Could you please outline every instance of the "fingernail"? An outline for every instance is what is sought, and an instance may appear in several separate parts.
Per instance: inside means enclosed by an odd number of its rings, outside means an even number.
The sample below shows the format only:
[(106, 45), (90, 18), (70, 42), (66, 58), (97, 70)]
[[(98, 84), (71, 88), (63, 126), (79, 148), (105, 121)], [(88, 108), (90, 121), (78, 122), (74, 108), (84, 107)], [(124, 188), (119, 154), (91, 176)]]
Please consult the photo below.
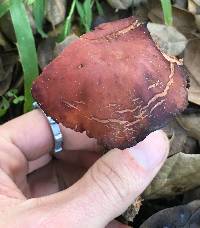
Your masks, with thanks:
[(167, 156), (169, 151), (169, 141), (166, 135), (163, 131), (159, 130), (152, 133), (146, 137), (143, 141), (139, 143), (135, 146), (128, 149), (129, 153), (130, 153), (140, 166), (147, 170), (151, 170), (163, 163)]

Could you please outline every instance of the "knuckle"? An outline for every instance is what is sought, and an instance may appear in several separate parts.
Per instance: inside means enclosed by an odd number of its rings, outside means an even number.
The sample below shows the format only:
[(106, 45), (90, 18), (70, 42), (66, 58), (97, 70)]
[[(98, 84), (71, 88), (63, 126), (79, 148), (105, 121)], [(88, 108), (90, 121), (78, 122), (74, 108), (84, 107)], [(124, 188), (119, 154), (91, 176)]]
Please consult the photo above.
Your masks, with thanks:
[(111, 201), (115, 202), (119, 200), (124, 200), (127, 196), (128, 193), (129, 195), (129, 183), (127, 183), (127, 179), (122, 176), (124, 175), (120, 174), (124, 172), (118, 169), (112, 164), (111, 164), (105, 160), (107, 159), (101, 158), (96, 164), (96, 165), (92, 167), (91, 172), (91, 176), (96, 185), (100, 188), (103, 194)]
[[(1, 157), (0, 162), (0, 168), (3, 170), (11, 177), (15, 180), (18, 177), (23, 173), (26, 173), (27, 167), (27, 162), (25, 158), (19, 149), (14, 145), (13, 144), (2, 137), (0, 137), (0, 145), (2, 149), (0, 152)], [(10, 151), (9, 152), (9, 153), (6, 152)]]

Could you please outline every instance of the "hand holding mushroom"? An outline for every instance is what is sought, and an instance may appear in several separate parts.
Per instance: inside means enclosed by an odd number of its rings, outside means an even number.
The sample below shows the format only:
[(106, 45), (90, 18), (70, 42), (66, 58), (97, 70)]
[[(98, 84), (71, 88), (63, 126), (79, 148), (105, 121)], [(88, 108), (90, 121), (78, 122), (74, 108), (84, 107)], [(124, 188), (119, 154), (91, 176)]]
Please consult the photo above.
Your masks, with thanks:
[(162, 165), (168, 153), (169, 147), (167, 138), (162, 132), (158, 131), (151, 134), (142, 142), (131, 148), (123, 151), (118, 149), (112, 150), (102, 157), (101, 150), (94, 139), (90, 139), (84, 134), (78, 133), (63, 127), (62, 130), (64, 137), (64, 151), (54, 159), (50, 154), (53, 148), (53, 140), (50, 128), (47, 121), (42, 112), (37, 109), (5, 124), (0, 127), (0, 162), (1, 166), (0, 173), (0, 193), (1, 191), (0, 204), (2, 209), (0, 213), (0, 227), (53, 227), (85, 227), (89, 228), (104, 227), (109, 223), (108, 228), (123, 228), (127, 227), (113, 220), (113, 219), (119, 215), (138, 197), (151, 181)]

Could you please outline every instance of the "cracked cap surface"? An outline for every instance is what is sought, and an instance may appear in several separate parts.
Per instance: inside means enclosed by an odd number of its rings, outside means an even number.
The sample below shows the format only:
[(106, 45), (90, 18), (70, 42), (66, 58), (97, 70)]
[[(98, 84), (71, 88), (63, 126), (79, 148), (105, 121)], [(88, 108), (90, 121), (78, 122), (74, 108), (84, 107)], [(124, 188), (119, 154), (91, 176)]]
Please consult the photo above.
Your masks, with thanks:
[(87, 136), (97, 139), (99, 143), (110, 149), (117, 148), (123, 149), (134, 145), (152, 131), (160, 128), (165, 125), (170, 118), (184, 110), (187, 105), (187, 72), (181, 62), (162, 53), (152, 39), (145, 24), (141, 24), (135, 18), (131, 17), (126, 19), (100, 25), (93, 32), (87, 33), (64, 49), (62, 53), (44, 69), (42, 73), (36, 80), (33, 85), (32, 92), (33, 96), (39, 103), (44, 111), (53, 118), (67, 127), (80, 132), (86, 131)]

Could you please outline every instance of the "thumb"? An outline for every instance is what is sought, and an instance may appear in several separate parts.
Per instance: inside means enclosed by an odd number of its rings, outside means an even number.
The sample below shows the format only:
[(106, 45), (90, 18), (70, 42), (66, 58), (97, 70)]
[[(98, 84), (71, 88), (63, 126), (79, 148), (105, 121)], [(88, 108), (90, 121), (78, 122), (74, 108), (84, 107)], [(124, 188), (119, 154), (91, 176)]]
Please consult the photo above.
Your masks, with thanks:
[(131, 148), (125, 150), (113, 149), (102, 157), (92, 166), (81, 180), (81, 186), (86, 190), (85, 194), (85, 198), (90, 211), (94, 216), (89, 219), (101, 223), (99, 227), (103, 227), (110, 221), (124, 212), (128, 207), (145, 189), (150, 183), (160, 169), (168, 155), (169, 149), (169, 141), (164, 132), (160, 130), (152, 133), (143, 141)]
[[(156, 131), (147, 136), (145, 140), (133, 147), (125, 150), (114, 149), (110, 151), (98, 160), (78, 182), (66, 190), (46, 197), (31, 201), (31, 217), (27, 216), (30, 223), (30, 219), (35, 221), (34, 225), (41, 227), (46, 224), (51, 225), (48, 227), (82, 227), (93, 228), (104, 227), (112, 220), (124, 212), (128, 207), (144, 190), (152, 180), (163, 164), (168, 154), (169, 148), (169, 143), (165, 134), (161, 131)], [(27, 214), (30, 210), (26, 210)]]

